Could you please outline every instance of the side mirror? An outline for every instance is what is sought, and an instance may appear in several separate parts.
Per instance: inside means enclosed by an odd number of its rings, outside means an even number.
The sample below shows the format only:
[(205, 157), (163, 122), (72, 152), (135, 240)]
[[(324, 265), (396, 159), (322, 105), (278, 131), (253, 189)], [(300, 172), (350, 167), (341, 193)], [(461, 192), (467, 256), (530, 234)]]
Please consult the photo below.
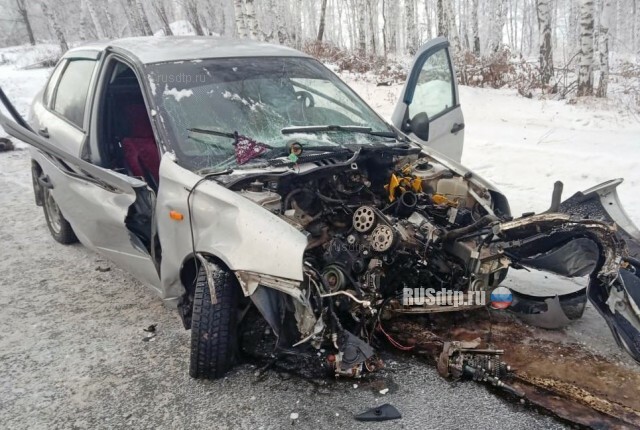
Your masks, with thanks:
[(420, 112), (413, 117), (410, 121), (409, 126), (409, 131), (413, 132), (420, 140), (428, 141), (429, 133), (429, 119), (428, 115), (424, 112)]

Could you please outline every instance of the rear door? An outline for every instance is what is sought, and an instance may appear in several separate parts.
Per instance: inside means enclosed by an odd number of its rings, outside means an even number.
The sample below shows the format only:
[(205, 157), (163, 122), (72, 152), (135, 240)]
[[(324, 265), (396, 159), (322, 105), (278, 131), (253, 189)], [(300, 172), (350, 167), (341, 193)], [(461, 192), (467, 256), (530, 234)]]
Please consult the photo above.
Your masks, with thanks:
[(417, 53), (392, 117), (393, 124), (399, 129), (407, 134), (414, 140), (437, 151), (454, 160), (460, 162), (462, 154), (464, 138), (464, 120), (460, 104), (455, 71), (451, 58), (448, 39), (444, 38), (437, 38), (424, 45)]
[(155, 233), (153, 215), (155, 196), (144, 181), (92, 164), (82, 159), (89, 140), (88, 127), (94, 89), (97, 84), (99, 63), (94, 60), (69, 58), (52, 91), (45, 91), (46, 102), (34, 112), (33, 128), (23, 120), (0, 89), (0, 99), (13, 120), (0, 111), (0, 123), (7, 133), (33, 146), (32, 157), (42, 169), (41, 183), (48, 188), (62, 212), (83, 244), (103, 254), (147, 284), (157, 288), (159, 284), (158, 265), (155, 259), (151, 257)]

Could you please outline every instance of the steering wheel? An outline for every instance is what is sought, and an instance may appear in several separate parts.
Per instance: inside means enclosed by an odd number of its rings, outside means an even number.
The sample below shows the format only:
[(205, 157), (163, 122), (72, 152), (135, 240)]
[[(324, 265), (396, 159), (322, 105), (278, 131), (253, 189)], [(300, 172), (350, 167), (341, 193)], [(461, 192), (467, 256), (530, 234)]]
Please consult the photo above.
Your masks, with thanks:
[(294, 93), (296, 100), (301, 102), (302, 106), (306, 109), (306, 108), (310, 108), (315, 106), (315, 102), (314, 98), (311, 93), (310, 93), (306, 91), (298, 91)]

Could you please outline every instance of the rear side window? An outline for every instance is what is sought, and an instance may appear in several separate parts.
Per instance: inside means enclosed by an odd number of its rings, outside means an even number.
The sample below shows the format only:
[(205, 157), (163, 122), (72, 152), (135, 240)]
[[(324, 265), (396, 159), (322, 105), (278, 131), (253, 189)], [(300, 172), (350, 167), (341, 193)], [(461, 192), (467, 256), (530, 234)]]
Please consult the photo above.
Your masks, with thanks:
[(66, 63), (66, 60), (62, 60), (57, 66), (54, 70), (49, 80), (49, 82), (44, 93), (44, 98), (43, 100), (46, 107), (51, 99), (52, 100), (53, 95), (57, 82), (62, 71)]
[(82, 129), (83, 124), (88, 90), (96, 61), (92, 60), (83, 59), (81, 60), (71, 60), (63, 72), (55, 93), (55, 99), (53, 103), (53, 110), (57, 112)]

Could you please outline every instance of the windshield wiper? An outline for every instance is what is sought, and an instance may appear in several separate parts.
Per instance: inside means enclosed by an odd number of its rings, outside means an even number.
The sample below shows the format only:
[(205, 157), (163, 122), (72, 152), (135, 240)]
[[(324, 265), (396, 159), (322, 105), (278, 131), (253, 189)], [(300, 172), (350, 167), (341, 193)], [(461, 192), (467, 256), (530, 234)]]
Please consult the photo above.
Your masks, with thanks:
[(397, 134), (392, 131), (374, 131), (369, 127), (353, 125), (319, 125), (315, 126), (300, 126), (286, 127), (281, 129), (281, 133), (287, 135), (287, 134), (304, 133), (317, 133), (337, 131), (344, 132), (367, 134), (367, 135), (391, 138), (396, 138)]

